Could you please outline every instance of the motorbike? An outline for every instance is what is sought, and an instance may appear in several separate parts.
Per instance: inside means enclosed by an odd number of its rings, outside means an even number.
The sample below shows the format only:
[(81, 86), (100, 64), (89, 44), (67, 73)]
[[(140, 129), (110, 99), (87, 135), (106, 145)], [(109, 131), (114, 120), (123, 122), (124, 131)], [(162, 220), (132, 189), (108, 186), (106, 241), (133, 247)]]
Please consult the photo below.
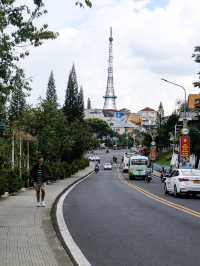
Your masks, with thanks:
[(164, 183), (166, 179), (166, 177), (169, 177), (170, 175), (171, 170), (169, 169), (165, 169), (163, 168), (160, 175), (161, 182)]
[(98, 173), (99, 171), (99, 166), (95, 166), (95, 173)]
[(161, 173), (160, 177), (161, 179), (161, 181), (163, 184), (166, 178), (164, 173)]
[(145, 178), (145, 182), (148, 183), (152, 181), (151, 171), (149, 170), (146, 175)]

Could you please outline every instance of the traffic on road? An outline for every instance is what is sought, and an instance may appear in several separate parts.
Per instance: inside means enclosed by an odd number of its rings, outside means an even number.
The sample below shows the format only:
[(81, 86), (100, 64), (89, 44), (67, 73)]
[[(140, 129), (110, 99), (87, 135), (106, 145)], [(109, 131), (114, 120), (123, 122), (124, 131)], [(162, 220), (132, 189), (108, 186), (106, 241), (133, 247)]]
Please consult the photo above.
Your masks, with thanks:
[[(77, 245), (80, 249), (90, 265), (101, 266), (131, 266), (135, 265), (156, 266), (175, 266), (179, 265), (184, 266), (188, 265), (193, 266), (200, 260), (199, 246), (200, 242), (199, 238), (200, 214), (200, 199), (199, 195), (186, 195), (179, 197), (172, 197), (164, 191), (165, 183), (161, 182), (160, 176), (157, 176), (152, 173), (152, 180), (148, 183), (141, 178), (129, 179), (129, 174), (123, 172), (123, 155), (125, 151), (110, 150), (109, 152), (104, 150), (96, 152), (100, 159), (100, 167), (97, 175), (92, 175), (76, 186), (64, 200), (63, 209), (64, 218), (71, 235)], [(113, 168), (109, 171), (103, 167), (107, 164), (111, 164)], [(113, 157), (118, 159), (113, 163)]]

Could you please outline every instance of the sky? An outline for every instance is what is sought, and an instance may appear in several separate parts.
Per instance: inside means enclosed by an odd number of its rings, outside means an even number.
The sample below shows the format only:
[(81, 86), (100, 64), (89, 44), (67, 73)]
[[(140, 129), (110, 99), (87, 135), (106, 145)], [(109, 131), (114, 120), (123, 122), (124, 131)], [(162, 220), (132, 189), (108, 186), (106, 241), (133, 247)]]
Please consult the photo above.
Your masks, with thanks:
[(40, 96), (44, 98), (50, 73), (53, 69), (58, 97), (61, 107), (64, 101), (68, 77), (72, 64), (75, 64), (79, 85), (83, 86), (85, 101), (90, 97), (93, 108), (102, 108), (106, 89), (107, 75), (109, 26), (113, 27), (114, 85), (115, 92), (117, 96), (116, 103), (118, 109), (127, 108), (133, 112), (137, 112), (147, 106), (157, 110), (160, 102), (162, 101), (166, 116), (176, 109), (176, 101), (184, 98), (184, 92), (179, 88), (160, 80), (164, 78), (184, 86), (188, 93), (199, 93), (192, 83), (198, 79), (197, 74), (200, 66), (193, 61), (192, 54), (195, 46), (200, 45), (200, 18), (199, 14), (200, 6), (200, 0), (103, 0), (99, 1), (93, 0), (93, 8), (78, 8), (73, 0), (61, 0), (57, 1), (43, 0), (49, 13), (40, 19), (40, 23), (48, 23), (49, 29), (59, 32), (59, 37), (55, 40), (50, 40), (44, 43), (41, 47), (32, 49), (30, 55), (23, 62), (27, 76), (32, 76), (33, 81), (31, 95), (27, 102), (36, 105)]

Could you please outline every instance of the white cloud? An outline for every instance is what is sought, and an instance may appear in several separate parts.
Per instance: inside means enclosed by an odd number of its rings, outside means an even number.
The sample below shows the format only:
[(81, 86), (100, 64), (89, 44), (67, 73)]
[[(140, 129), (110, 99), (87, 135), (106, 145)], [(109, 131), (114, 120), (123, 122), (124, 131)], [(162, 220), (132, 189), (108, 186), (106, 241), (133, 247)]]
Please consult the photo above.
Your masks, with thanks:
[(134, 112), (146, 106), (157, 108), (161, 100), (167, 113), (170, 113), (174, 108), (176, 98), (183, 98), (183, 94), (180, 89), (161, 82), (160, 78), (164, 77), (184, 85), (190, 92), (194, 91), (192, 83), (196, 78), (197, 67), (191, 57), (194, 46), (200, 44), (200, 23), (199, 12), (200, 4), (199, 0), (188, 1), (184, 0), (169, 1), (168, 7), (148, 10), (146, 6), (149, 1), (143, 0), (112, 0), (94, 1), (92, 9), (80, 9), (74, 6), (73, 0), (69, 1), (61, 0), (58, 5), (53, 1), (47, 1), (48, 16), (42, 20), (48, 20), (50, 27), (61, 33), (57, 40), (48, 42), (39, 48), (33, 50), (30, 57), (24, 62), (28, 75), (34, 75), (33, 90), (30, 102), (35, 102), (40, 95), (44, 96), (50, 71), (54, 70), (57, 87), (57, 91), (61, 104), (63, 103), (69, 70), (74, 62), (77, 70), (79, 84), (83, 85), (85, 97), (91, 97), (92, 105), (101, 108), (103, 104), (103, 95), (105, 94), (107, 74), (108, 44), (109, 27), (113, 26), (114, 44), (114, 83), (117, 96), (117, 106), (130, 108)]

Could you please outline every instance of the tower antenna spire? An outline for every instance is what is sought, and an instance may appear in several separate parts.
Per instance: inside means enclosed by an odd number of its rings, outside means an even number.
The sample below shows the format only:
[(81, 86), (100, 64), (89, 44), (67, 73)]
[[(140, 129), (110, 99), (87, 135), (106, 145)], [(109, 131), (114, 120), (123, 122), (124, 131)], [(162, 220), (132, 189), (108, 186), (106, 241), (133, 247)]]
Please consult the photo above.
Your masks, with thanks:
[(112, 27), (110, 27), (109, 46), (109, 53), (108, 68), (107, 85), (106, 89), (106, 93), (104, 97), (104, 104), (103, 111), (105, 115), (110, 115), (112, 116), (116, 110), (116, 106), (115, 99), (117, 98), (115, 95), (114, 89), (113, 74), (113, 40), (112, 31)]

